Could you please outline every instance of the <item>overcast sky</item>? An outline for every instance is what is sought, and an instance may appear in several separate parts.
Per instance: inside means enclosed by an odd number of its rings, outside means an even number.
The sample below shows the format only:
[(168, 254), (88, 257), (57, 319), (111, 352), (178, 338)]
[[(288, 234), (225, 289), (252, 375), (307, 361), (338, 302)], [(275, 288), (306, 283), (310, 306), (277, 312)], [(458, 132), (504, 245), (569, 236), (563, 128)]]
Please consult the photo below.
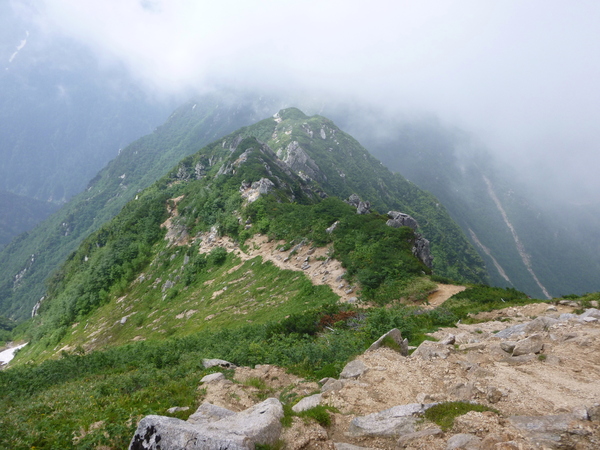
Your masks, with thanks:
[(105, 65), (125, 64), (136, 79), (153, 91), (169, 93), (208, 88), (216, 84), (272, 90), (307, 89), (318, 95), (367, 98), (387, 108), (428, 111), (439, 115), (443, 121), (473, 132), (497, 155), (523, 167), (536, 180), (541, 168), (549, 186), (574, 186), (573, 194), (586, 193), (600, 201), (600, 180), (597, 174), (600, 156), (600, 1), (520, 0), (516, 1), (386, 0), (357, 1), (353, 0), (243, 0), (26, 0), (33, 8), (22, 8), (25, 14), (32, 14), (48, 33), (64, 34), (88, 45)]

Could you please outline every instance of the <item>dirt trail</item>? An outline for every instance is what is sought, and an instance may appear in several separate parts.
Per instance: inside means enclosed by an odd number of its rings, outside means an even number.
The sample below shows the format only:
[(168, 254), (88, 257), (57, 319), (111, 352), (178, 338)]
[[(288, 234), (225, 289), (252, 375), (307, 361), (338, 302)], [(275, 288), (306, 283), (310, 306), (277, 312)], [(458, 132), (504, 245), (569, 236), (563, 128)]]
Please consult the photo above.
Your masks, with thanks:
[(285, 241), (269, 241), (268, 237), (263, 235), (254, 235), (246, 244), (248, 248), (247, 252), (242, 251), (234, 241), (226, 236), (219, 236), (215, 229), (199, 236), (201, 240), (199, 247), (200, 253), (208, 253), (214, 248), (220, 246), (233, 253), (244, 261), (260, 256), (265, 261), (269, 261), (281, 269), (287, 270), (302, 271), (316, 285), (329, 285), (334, 292), (339, 295), (341, 302), (348, 302), (357, 296), (356, 287), (350, 285), (342, 277), (345, 271), (340, 262), (330, 257), (331, 247), (313, 247), (310, 242), (299, 244), (284, 251), (281, 250), (286, 243)]
[(428, 305), (424, 308), (432, 309), (442, 304), (452, 296), (456, 294), (465, 290), (466, 288), (465, 286), (461, 286), (444, 284), (438, 284), (437, 290), (430, 294), (428, 298)]

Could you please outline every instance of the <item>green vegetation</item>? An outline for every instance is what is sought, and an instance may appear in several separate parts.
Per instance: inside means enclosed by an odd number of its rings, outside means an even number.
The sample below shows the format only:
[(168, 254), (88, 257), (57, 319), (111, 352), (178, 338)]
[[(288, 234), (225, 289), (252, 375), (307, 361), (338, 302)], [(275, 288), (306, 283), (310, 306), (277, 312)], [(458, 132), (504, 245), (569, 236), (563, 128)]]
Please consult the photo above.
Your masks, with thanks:
[[(380, 304), (386, 304), (407, 294), (411, 281), (430, 270), (410, 253), (415, 239), (413, 231), (408, 228), (394, 229), (386, 225), (387, 217), (376, 214), (357, 215), (354, 208), (335, 198), (328, 198), (314, 205), (282, 204), (269, 199), (262, 199), (249, 206), (247, 212), (253, 223), (257, 223), (257, 230), (273, 239), (297, 243), (308, 241), (318, 245), (333, 244), (334, 252), (332, 256), (342, 262), (343, 267), (347, 270), (346, 276), (349, 281), (359, 283), (362, 288), (362, 295), (365, 300), (374, 301)], [(339, 222), (332, 233), (327, 233), (326, 229), (335, 222)]]
[[(186, 104), (174, 112), (166, 123), (157, 128), (153, 133), (141, 138), (129, 145), (92, 180), (85, 191), (74, 197), (58, 211), (31, 231), (16, 238), (0, 252), (0, 313), (22, 321), (29, 317), (33, 306), (45, 293), (46, 287), (45, 282), (89, 234), (97, 230), (119, 213), (125, 204), (161, 177), (182, 158), (197, 151), (203, 146), (252, 121), (252, 107), (246, 101), (229, 108), (219, 103), (219, 99), (208, 96), (201, 100)], [(22, 275), (16, 283), (14, 277), (18, 274)], [(217, 113), (222, 120), (214, 120)]]
[[(271, 194), (279, 202), (313, 203), (324, 194), (345, 198), (354, 193), (369, 201), (377, 211), (400, 210), (412, 215), (420, 222), (422, 233), (430, 240), (434, 257), (434, 272), (460, 281), (481, 282), (487, 280), (482, 261), (444, 209), (434, 197), (386, 169), (352, 138), (322, 116), (307, 117), (297, 110), (289, 109), (280, 113), (284, 119), (281, 123), (267, 119), (240, 130), (186, 158), (150, 189), (169, 193), (171, 199), (184, 195), (178, 209), (182, 213), (178, 223), (187, 228), (191, 236), (207, 227), (217, 226), (219, 232), (236, 237), (241, 231), (237, 218), (242, 202), (238, 192), (242, 181), (251, 183), (265, 177), (280, 182)], [(29, 316), (32, 307), (45, 293), (44, 282), (89, 234), (101, 228), (131, 199), (147, 195), (139, 192), (164, 174), (164, 167), (171, 167), (183, 156), (193, 153), (212, 139), (216, 139), (245, 118), (238, 117), (230, 123), (214, 123), (210, 119), (217, 106), (208, 103), (194, 110), (188, 105), (178, 110), (154, 133), (131, 144), (92, 181), (85, 192), (75, 198), (38, 228), (14, 241), (0, 253), (0, 313), (23, 320)], [(311, 180), (303, 181), (277, 160), (273, 150), (286, 159), (292, 142), (297, 142), (316, 165), (311, 165)], [(379, 284), (378, 275), (364, 271), (361, 276), (367, 284)], [(238, 168), (236, 160), (242, 155), (249, 156)], [(326, 139), (312, 137), (320, 135), (322, 129)], [(307, 169), (292, 166), (293, 171)], [(16, 274), (23, 275), (15, 282)]]
[(15, 322), (10, 319), (0, 315), (0, 346), (6, 341), (10, 339), (11, 335), (10, 331), (11, 332), (16, 326)]
[(299, 417), (306, 419), (311, 419), (315, 421), (322, 426), (327, 427), (331, 425), (331, 417), (329, 413), (334, 408), (323, 405), (319, 405), (314, 407), (296, 414)]
[[(428, 332), (440, 326), (449, 326), (467, 317), (468, 311), (457, 308), (455, 314), (448, 307), (428, 310), (398, 304), (365, 310), (332, 303), (314, 306), (267, 323), (241, 324), (220, 330), (216, 327), (181, 337), (131, 343), (88, 353), (78, 350), (63, 353), (61, 358), (37, 364), (20, 365), (0, 373), (0, 402), (5, 406), (0, 413), (0, 447), (21, 448), (94, 448), (98, 445), (127, 446), (138, 419), (147, 414), (164, 414), (170, 406), (190, 406), (191, 411), (177, 416), (184, 419), (194, 410), (202, 399), (196, 389), (202, 376), (215, 370), (204, 370), (201, 365), (202, 358), (222, 358), (239, 365), (276, 364), (298, 375), (316, 380), (329, 376), (337, 377), (346, 363), (369, 346), (373, 341), (392, 328), (398, 327), (412, 345), (418, 345)], [(449, 408), (437, 414), (443, 419), (466, 413), (473, 405)], [(317, 410), (306, 415), (326, 425), (327, 411)], [(257, 388), (263, 397), (270, 395), (264, 384), (256, 379), (247, 382)], [(287, 421), (292, 418), (291, 406), (293, 401), (282, 394)], [(485, 299), (486, 287), (478, 286), (471, 289), (478, 294), (476, 298)], [(499, 294), (494, 288), (487, 288), (488, 295)], [(219, 270), (229, 267), (229, 258)]]
[[(405, 303), (422, 302), (435, 284), (429, 277), (431, 271), (411, 253), (416, 236), (411, 228), (388, 228), (385, 217), (377, 212), (361, 215), (334, 194), (346, 196), (354, 192), (383, 209), (400, 209), (415, 215), (433, 243), (443, 276), (480, 281), (483, 269), (462, 235), (433, 198), (382, 169), (358, 144), (322, 117), (307, 118), (296, 110), (285, 110), (279, 125), (272, 118), (241, 130), (188, 157), (124, 207), (116, 217), (88, 236), (51, 278), (38, 316), (15, 331), (31, 342), (17, 355), (14, 368), (0, 373), (0, 401), (7, 406), (0, 414), (0, 447), (4, 438), (15, 448), (93, 448), (99, 445), (124, 447), (138, 419), (145, 414), (162, 414), (170, 406), (196, 406), (202, 359), (219, 357), (238, 365), (275, 364), (310, 380), (339, 375), (345, 364), (391, 328), (399, 328), (414, 346), (438, 326), (451, 326), (477, 307), (495, 307), (499, 296), (522, 302), (521, 293), (477, 286), (467, 290), (471, 294), (453, 298), (447, 307), (425, 310)], [(330, 255), (340, 261), (346, 270), (346, 281), (355, 286), (361, 298), (377, 306), (366, 310), (338, 304), (339, 297), (326, 285), (315, 285), (302, 273), (280, 269), (259, 257), (249, 259), (216, 245), (207, 253), (199, 253), (198, 246), (204, 241), (226, 235), (244, 250), (255, 232), (284, 243), (282, 248), (292, 254), (297, 245), (330, 246)], [(299, 142), (319, 165), (310, 179), (297, 176), (278, 160), (266, 141), (285, 158), (289, 143)], [(241, 194), (264, 177), (273, 182), (268, 192), (249, 205)], [(304, 415), (326, 425), (330, 417), (326, 410), (316, 409)], [(260, 380), (248, 380), (261, 398), (272, 394)], [(321, 126), (328, 139), (308, 139), (309, 131), (320, 134)], [(335, 145), (339, 154), (333, 157), (324, 145)], [(325, 231), (337, 222), (334, 231)]]
[(459, 317), (466, 317), (470, 314), (476, 314), (479, 312), (488, 311), (505, 308), (511, 306), (523, 305), (534, 302), (538, 302), (541, 300), (533, 300), (523, 293), (511, 288), (506, 289), (486, 286), (482, 285), (478, 285), (469, 288), (459, 293), (452, 296), (449, 300), (444, 303), (444, 307)]
[(499, 414), (497, 410), (483, 405), (459, 401), (453, 402), (443, 402), (433, 406), (425, 411), (425, 418), (439, 425), (444, 432), (452, 428), (455, 418), (471, 411), (481, 412), (490, 411)]
[(14, 194), (10, 192), (0, 190), (0, 249), (7, 244), (16, 236), (32, 228), (59, 208), (58, 206), (48, 202), (44, 202), (30, 198)]

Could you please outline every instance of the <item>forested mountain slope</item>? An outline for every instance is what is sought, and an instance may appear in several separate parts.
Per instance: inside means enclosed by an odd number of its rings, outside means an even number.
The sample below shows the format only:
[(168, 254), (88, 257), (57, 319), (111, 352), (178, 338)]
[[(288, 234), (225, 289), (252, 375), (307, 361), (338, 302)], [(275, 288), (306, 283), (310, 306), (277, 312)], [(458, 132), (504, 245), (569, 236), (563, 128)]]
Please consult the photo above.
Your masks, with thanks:
[(261, 105), (250, 101), (229, 102), (220, 97), (207, 95), (196, 101), (186, 104), (175, 111), (166, 122), (152, 133), (136, 141), (122, 150), (120, 154), (90, 182), (86, 190), (72, 199), (57, 212), (26, 234), (19, 237), (0, 252), (0, 314), (23, 320), (30, 316), (32, 307), (44, 294), (46, 278), (62, 264), (68, 254), (77, 248), (81, 240), (117, 214), (126, 202), (163, 175), (183, 157), (196, 151), (208, 143), (252, 121)]
[(342, 122), (376, 156), (392, 170), (402, 174), (417, 185), (435, 195), (444, 205), (485, 261), (493, 284), (500, 286), (512, 286), (540, 298), (596, 291), (600, 289), (600, 259), (592, 249), (597, 248), (598, 238), (588, 225), (592, 220), (583, 217), (587, 208), (560, 208), (557, 203), (548, 207), (535, 202), (523, 183), (512, 169), (495, 160), (485, 148), (464, 132), (444, 126), (434, 118), (403, 120), (379, 116), (376, 112), (357, 119), (347, 114)]
[[(435, 198), (388, 171), (356, 141), (320, 115), (309, 117), (293, 107), (222, 138), (183, 160), (164, 177), (130, 201), (115, 218), (87, 237), (50, 281), (47, 294), (30, 329), (32, 343), (23, 354), (49, 356), (65, 345), (117, 345), (133, 331), (141, 337), (160, 337), (160, 333), (180, 333), (168, 317), (199, 310), (225, 325), (237, 320), (226, 310), (244, 305), (250, 292), (253, 299), (243, 315), (254, 322), (291, 312), (312, 297), (309, 303), (340, 298), (329, 285), (319, 289), (296, 286), (297, 277), (281, 284), (263, 280), (265, 292), (248, 289), (254, 276), (268, 277), (269, 265), (254, 266), (258, 259), (243, 263), (219, 245), (204, 253), (197, 250), (222, 236), (244, 245), (259, 246), (245, 242), (257, 233), (282, 241), (281, 248), (292, 256), (304, 245), (320, 247), (330, 245), (329, 256), (339, 260), (347, 273), (334, 282), (348, 284), (362, 299), (380, 304), (425, 295), (436, 286), (427, 280), (429, 260), (418, 260), (415, 246), (423, 238), (410, 227), (389, 227), (387, 215), (378, 214), (373, 208), (392, 209), (413, 215), (422, 223), (416, 230), (431, 241), (434, 273), (476, 283), (485, 277), (481, 260)], [(339, 200), (356, 193), (371, 204), (374, 212), (361, 211)], [(265, 303), (261, 308), (273, 308), (273, 295), (285, 302), (300, 302), (288, 312), (283, 306), (263, 311), (252, 305)], [(162, 312), (151, 323), (146, 321), (163, 301)], [(234, 272), (247, 281), (241, 284), (227, 277)], [(190, 331), (202, 329), (204, 322), (193, 321)], [(114, 320), (128, 326), (105, 329)], [(308, 252), (302, 270), (309, 269), (311, 257)], [(128, 317), (116, 317), (124, 306)], [(224, 312), (222, 301), (233, 296)], [(285, 288), (280, 294), (272, 293), (277, 286)], [(138, 331), (144, 322), (151, 329)], [(314, 259), (313, 265), (329, 258)], [(190, 308), (179, 311), (187, 303)], [(127, 322), (135, 314), (135, 322)]]
[(38, 223), (47, 217), (53, 212), (57, 210), (57, 206), (47, 202), (43, 202), (33, 199), (16, 195), (10, 192), (4, 191), (0, 191), (0, 249), (7, 244), (16, 236), (32, 228)]

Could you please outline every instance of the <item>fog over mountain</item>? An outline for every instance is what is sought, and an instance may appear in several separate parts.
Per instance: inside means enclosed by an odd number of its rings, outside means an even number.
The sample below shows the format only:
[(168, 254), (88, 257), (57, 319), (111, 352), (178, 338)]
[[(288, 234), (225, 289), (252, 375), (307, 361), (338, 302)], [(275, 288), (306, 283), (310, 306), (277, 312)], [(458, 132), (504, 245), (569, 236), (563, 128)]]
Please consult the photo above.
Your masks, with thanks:
[[(336, 98), (366, 100), (393, 113), (423, 111), (438, 115), (444, 121), (474, 133), (494, 154), (520, 168), (538, 193), (554, 200), (558, 197), (575, 202), (597, 202), (600, 183), (594, 172), (598, 164), (600, 135), (600, 91), (596, 88), (600, 67), (600, 38), (597, 24), (600, 17), (600, 3), (589, 1), (576, 2), (544, 1), (490, 3), (477, 1), (374, 1), (367, 6), (359, 1), (247, 2), (232, 0), (209, 4), (190, 0), (109, 0), (101, 2), (83, 2), (71, 0), (13, 2), (14, 9), (51, 38), (67, 36), (92, 49), (106, 70), (123, 65), (135, 79), (156, 96), (188, 93), (226, 86), (267, 91), (306, 93), (324, 102)], [(13, 42), (16, 53), (21, 42)]]

